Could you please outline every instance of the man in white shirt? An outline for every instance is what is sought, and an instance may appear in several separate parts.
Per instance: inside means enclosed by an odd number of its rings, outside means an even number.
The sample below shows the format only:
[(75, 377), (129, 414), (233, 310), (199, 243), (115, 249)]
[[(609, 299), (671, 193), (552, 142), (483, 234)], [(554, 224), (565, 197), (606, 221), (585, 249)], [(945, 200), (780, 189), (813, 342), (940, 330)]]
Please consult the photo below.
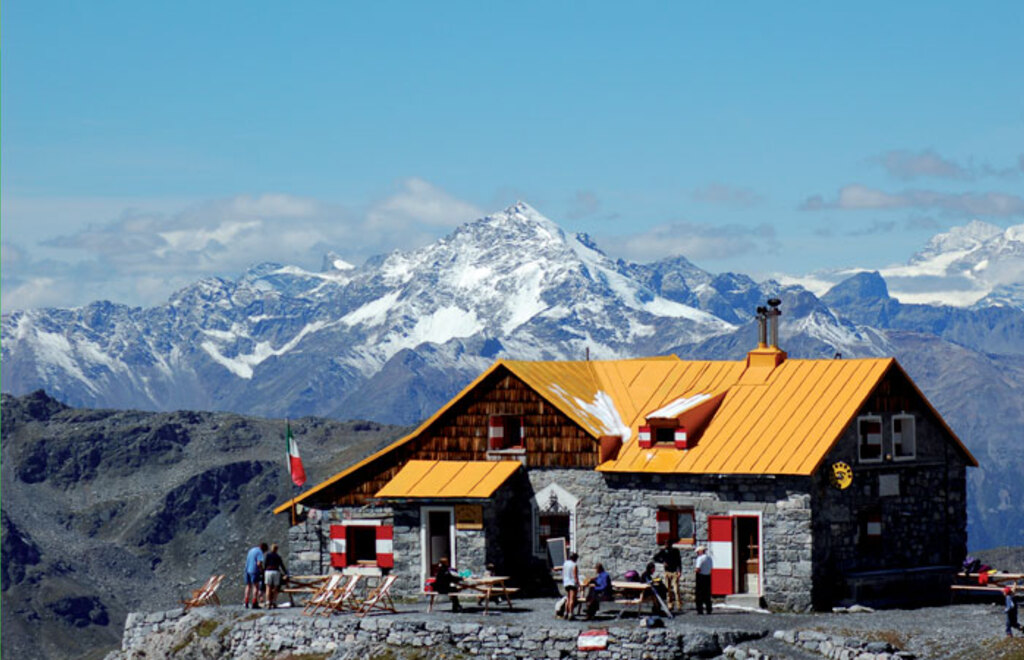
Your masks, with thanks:
[(697, 613), (701, 614), (705, 613), (705, 608), (707, 614), (711, 614), (711, 576), (713, 565), (711, 557), (707, 554), (705, 546), (697, 546), (696, 551), (695, 569), (696, 577), (696, 605)]

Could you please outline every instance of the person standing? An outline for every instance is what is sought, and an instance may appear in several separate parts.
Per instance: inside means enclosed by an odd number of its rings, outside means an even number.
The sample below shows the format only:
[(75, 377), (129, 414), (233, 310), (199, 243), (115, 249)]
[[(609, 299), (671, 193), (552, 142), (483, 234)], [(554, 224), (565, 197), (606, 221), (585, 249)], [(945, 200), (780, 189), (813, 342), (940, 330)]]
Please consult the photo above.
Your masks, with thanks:
[(672, 611), (682, 611), (682, 600), (680, 594), (680, 581), (682, 565), (682, 561), (680, 553), (670, 538), (654, 556), (654, 561), (662, 563), (664, 578), (667, 590), (667, 604)]
[(1013, 588), (1009, 587), (1004, 587), (1003, 592), (1005, 599), (1005, 603), (1004, 612), (1006, 617), (1005, 630), (1007, 637), (1013, 637), (1012, 629), (1022, 630), (1018, 620), (1018, 605), (1014, 599)]
[(578, 553), (572, 552), (563, 564), (562, 571), (563, 586), (566, 592), (566, 597), (565, 618), (569, 620), (573, 620), (580, 584), (578, 569)]
[(711, 614), (712, 609), (711, 596), (711, 576), (713, 565), (712, 558), (707, 554), (705, 546), (698, 546), (696, 549), (695, 570), (696, 578), (696, 608), (698, 614), (704, 614), (706, 609), (706, 614)]
[(266, 595), (265, 603), (268, 608), (276, 608), (276, 598), (281, 587), (283, 577), (287, 576), (287, 571), (282, 558), (278, 553), (279, 546), (276, 543), (271, 545), (270, 550), (265, 556), (264, 561), (265, 573)]
[(264, 568), (264, 555), (268, 547), (265, 542), (251, 548), (246, 555), (245, 576), (244, 607), (249, 608), (251, 594), (252, 606), (255, 609), (259, 609), (260, 589), (260, 585)]
[(459, 591), (456, 585), (463, 580), (451, 568), (447, 557), (444, 557), (439, 560), (439, 567), (435, 577), (434, 587), (439, 594), (448, 594), (452, 605), (452, 612), (462, 612), (462, 608), (458, 598), (455, 594)]

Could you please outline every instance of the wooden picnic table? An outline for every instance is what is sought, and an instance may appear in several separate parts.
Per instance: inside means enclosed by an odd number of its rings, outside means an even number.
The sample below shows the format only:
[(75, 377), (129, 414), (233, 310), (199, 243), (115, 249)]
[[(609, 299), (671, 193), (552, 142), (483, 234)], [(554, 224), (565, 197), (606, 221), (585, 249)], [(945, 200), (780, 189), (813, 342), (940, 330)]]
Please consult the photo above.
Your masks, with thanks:
[[(460, 582), (453, 584), (454, 593), (461, 594), (468, 592), (474, 592), (480, 594), (479, 598), (484, 602), (484, 614), (489, 613), (489, 605), (493, 596), (504, 599), (511, 611), (513, 607), (511, 594), (516, 593), (519, 588), (509, 588), (506, 583), (510, 578), (509, 576), (482, 576), (463, 578)], [(429, 597), (428, 613), (432, 609), (437, 592), (430, 592)]]
[(326, 583), (329, 578), (327, 575), (301, 575), (297, 576), (289, 574), (282, 579), (281, 593), (287, 594), (291, 606), (295, 606), (294, 597), (295, 594), (305, 594), (307, 598), (315, 593)]
[[(651, 602), (652, 610), (658, 605), (668, 618), (674, 618), (672, 613), (653, 585), (645, 582), (623, 581), (612, 581), (612, 587), (615, 594), (615, 603), (622, 605), (636, 605), (636, 611), (639, 616), (644, 602)], [(616, 618), (620, 618), (626, 608), (622, 608)]]

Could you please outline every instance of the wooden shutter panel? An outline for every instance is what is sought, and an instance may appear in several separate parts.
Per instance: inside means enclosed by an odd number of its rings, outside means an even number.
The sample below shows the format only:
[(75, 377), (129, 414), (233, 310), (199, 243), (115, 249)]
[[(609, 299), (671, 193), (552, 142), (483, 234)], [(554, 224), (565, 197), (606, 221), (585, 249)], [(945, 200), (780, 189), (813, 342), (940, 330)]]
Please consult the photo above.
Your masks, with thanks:
[(657, 527), (656, 542), (657, 546), (662, 546), (670, 540), (671, 530), (671, 518), (672, 512), (664, 509), (657, 509), (656, 514)]
[(394, 568), (393, 543), (393, 527), (389, 525), (381, 525), (376, 528), (376, 558), (378, 567), (383, 568)]
[(489, 417), (488, 432), (488, 448), (493, 450), (503, 448), (504, 444), (504, 422), (501, 416), (493, 415)]
[(342, 525), (330, 525), (330, 541), (329, 548), (331, 563), (331, 567), (345, 568), (348, 564), (347, 560), (346, 535), (346, 527)]
[(674, 433), (674, 445), (676, 449), (689, 449), (688, 439), (688, 435), (685, 427), (677, 427)]
[(651, 426), (639, 426), (638, 443), (640, 448), (650, 448), (652, 445), (652, 441)]
[(708, 552), (712, 559), (711, 589), (713, 595), (728, 595), (733, 593), (733, 518), (729, 516), (708, 516), (708, 525), (709, 535)]

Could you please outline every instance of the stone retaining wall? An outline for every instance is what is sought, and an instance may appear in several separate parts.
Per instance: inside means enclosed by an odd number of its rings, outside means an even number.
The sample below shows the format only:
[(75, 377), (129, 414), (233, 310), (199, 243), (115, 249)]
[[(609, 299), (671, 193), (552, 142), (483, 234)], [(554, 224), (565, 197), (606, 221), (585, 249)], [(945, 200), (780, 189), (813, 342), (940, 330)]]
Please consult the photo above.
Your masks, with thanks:
[(433, 655), (443, 649), (470, 657), (502, 659), (529, 658), (578, 658), (620, 660), (634, 659), (657, 660), (715, 657), (730, 645), (767, 636), (769, 631), (717, 630), (620, 627), (611, 629), (606, 651), (577, 651), (577, 642), (581, 629), (573, 627), (547, 628), (533, 626), (487, 625), (471, 622), (418, 621), (384, 616), (358, 618), (351, 616), (325, 618), (300, 616), (296, 613), (270, 614), (241, 610), (228, 612), (221, 608), (201, 608), (185, 613), (181, 609), (147, 614), (129, 613), (121, 650), (108, 655), (107, 660), (138, 660), (164, 657), (261, 659), (292, 654), (324, 657), (360, 657), (365, 660), (386, 650), (430, 649)]

